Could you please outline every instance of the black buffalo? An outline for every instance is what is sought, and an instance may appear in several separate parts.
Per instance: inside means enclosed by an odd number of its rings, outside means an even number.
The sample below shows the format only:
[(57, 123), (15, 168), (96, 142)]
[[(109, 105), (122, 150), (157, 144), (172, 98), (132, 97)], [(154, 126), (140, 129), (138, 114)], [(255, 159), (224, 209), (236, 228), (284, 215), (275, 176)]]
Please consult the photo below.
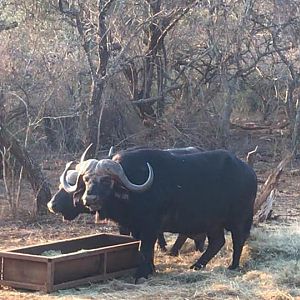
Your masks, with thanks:
[[(70, 221), (76, 218), (79, 214), (84, 213), (94, 213), (90, 209), (83, 205), (80, 199), (84, 192), (85, 188), (84, 182), (79, 180), (77, 184), (77, 190), (74, 192), (66, 192), (61, 185), (58, 191), (57, 191), (47, 205), (49, 210), (53, 213), (58, 213), (62, 214), (63, 218)], [(170, 251), (170, 255), (177, 256), (180, 250), (188, 237), (184, 235), (179, 234), (175, 242)], [(163, 151), (169, 152), (173, 154), (179, 154), (195, 153), (203, 150), (193, 147), (189, 147), (185, 148), (180, 148), (164, 149)], [(195, 250), (204, 251), (204, 245), (206, 237), (204, 233), (199, 235), (194, 238)], [(167, 251), (166, 246), (166, 242), (163, 233), (158, 233), (158, 244), (162, 251)], [(69, 170), (67, 178), (68, 177), (67, 181), (71, 184), (75, 184), (76, 180), (76, 174), (78, 174), (78, 171)], [(122, 226), (119, 226), (119, 230), (120, 234), (124, 234), (129, 235), (130, 231), (126, 228)], [(126, 150), (129, 151), (134, 151), (138, 149), (145, 149), (145, 147), (137, 147)], [(98, 211), (102, 220), (106, 218), (103, 212)], [(108, 156), (112, 158), (112, 147)], [(81, 159), (81, 163), (83, 161), (86, 153), (84, 153)], [(76, 205), (73, 205), (75, 201)]]
[[(76, 207), (74, 204), (73, 197), (73, 193), (66, 192), (63, 188), (59, 188), (59, 189), (47, 204), (49, 210), (53, 213), (57, 213), (62, 214), (64, 220), (68, 220), (69, 221), (73, 220), (82, 213), (95, 214), (96, 212), (91, 211), (88, 207), (84, 206), (81, 201), (76, 202)], [(178, 252), (186, 240), (186, 236), (179, 236), (171, 250), (172, 255), (176, 255), (176, 251)], [(166, 242), (162, 233), (158, 234), (158, 244), (160, 248), (164, 251), (166, 251)], [(130, 231), (125, 227), (119, 226), (119, 230), (120, 234), (130, 235)], [(202, 250), (202, 245), (199, 240), (195, 240), (196, 250)], [(99, 215), (101, 219), (105, 219), (105, 215), (99, 209)], [(203, 245), (206, 238), (204, 236)]]
[[(58, 190), (47, 204), (48, 209), (53, 213), (58, 213), (62, 214), (62, 215), (65, 220), (70, 220), (68, 221), (75, 219), (79, 214), (84, 213), (91, 213), (91, 211), (85, 206), (81, 203), (80, 202), (75, 206), (74, 207), (73, 196), (74, 193), (69, 193), (63, 189), (61, 185), (60, 185)], [(74, 184), (76, 183), (76, 179), (78, 176), (78, 171), (73, 170), (69, 170), (67, 174), (66, 179), (70, 184)], [(82, 186), (80, 189), (81, 190)]]
[(58, 213), (62, 214), (64, 220), (68, 220), (69, 221), (73, 220), (79, 215), (83, 213), (91, 213), (90, 209), (89, 209), (81, 203), (80, 202), (75, 206), (74, 207), (73, 197), (73, 193), (69, 193), (67, 192), (62, 188), (60, 188), (53, 196), (49, 202), (47, 204), (49, 210), (53, 213)]
[(133, 232), (137, 238), (141, 239), (141, 252), (143, 256), (143, 260), (138, 269), (136, 279), (140, 277), (146, 277), (153, 272), (154, 266), (153, 262), (154, 246), (158, 233), (166, 231), (192, 236), (201, 233), (206, 233), (208, 238), (208, 246), (206, 250), (191, 268), (202, 269), (215, 256), (225, 243), (224, 229), (231, 232), (233, 244), (233, 253), (232, 262), (229, 268), (234, 269), (238, 267), (243, 246), (250, 232), (253, 218), (253, 207), (257, 190), (257, 181), (255, 173), (252, 168), (232, 154), (224, 150), (219, 150), (182, 155), (178, 155), (160, 150), (140, 149), (135, 151), (120, 152), (111, 159), (100, 160), (91, 173), (87, 172), (83, 177), (86, 187), (85, 192), (82, 198), (84, 204), (92, 210), (99, 210), (104, 211), (106, 216)]
[[(70, 221), (73, 220), (82, 213), (94, 214), (96, 213), (92, 211), (81, 202), (83, 201), (76, 201), (76, 205), (74, 206), (73, 193), (68, 193), (61, 187), (53, 196), (47, 204), (48, 208), (52, 213), (61, 214), (64, 220)], [(174, 244), (170, 250), (170, 255), (177, 256), (184, 243), (185, 243), (188, 237), (184, 235), (179, 234)], [(195, 249), (201, 252), (205, 251), (204, 250), (204, 245), (206, 237), (205, 234), (194, 237)], [(158, 234), (158, 245), (163, 252), (167, 251), (166, 246), (167, 244), (164, 237), (163, 233)], [(131, 232), (125, 227), (119, 226), (119, 230), (120, 234), (126, 235), (130, 235)], [(101, 219), (106, 219), (104, 213), (99, 210), (98, 212)], [(83, 190), (82, 194), (85, 192)]]

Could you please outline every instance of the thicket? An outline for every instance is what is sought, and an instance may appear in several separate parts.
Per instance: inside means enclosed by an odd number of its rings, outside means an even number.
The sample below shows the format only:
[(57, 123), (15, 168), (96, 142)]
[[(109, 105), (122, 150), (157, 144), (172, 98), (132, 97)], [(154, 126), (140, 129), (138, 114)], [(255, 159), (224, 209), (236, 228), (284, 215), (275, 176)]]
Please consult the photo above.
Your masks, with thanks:
[(227, 0), (197, 1), (139, 0), (135, 1), (97, 0), (61, 0), (55, 1), (25, 0), (0, 1), (0, 143), (4, 166), (6, 162), (10, 169), (18, 170), (17, 177), (20, 182), (24, 172), (37, 195), (43, 191), (41, 208), (49, 197), (49, 188), (45, 184), (46, 180), (39, 168), (39, 163), (48, 153), (79, 152), (92, 141), (95, 155), (113, 145), (122, 148), (134, 145), (147, 145), (163, 147), (178, 147), (195, 145), (208, 149), (230, 146), (232, 128), (243, 126), (263, 126), (273, 129), (287, 129), (287, 147), (297, 150), (299, 139), (300, 108), (298, 104), (299, 86), (299, 1), (258, 1), (254, 0), (236, 1)]

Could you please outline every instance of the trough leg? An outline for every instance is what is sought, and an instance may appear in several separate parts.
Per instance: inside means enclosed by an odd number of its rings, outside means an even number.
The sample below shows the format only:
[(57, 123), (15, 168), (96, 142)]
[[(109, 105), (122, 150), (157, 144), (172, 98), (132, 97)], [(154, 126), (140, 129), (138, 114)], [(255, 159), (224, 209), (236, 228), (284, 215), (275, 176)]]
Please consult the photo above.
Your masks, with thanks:
[(209, 232), (207, 233), (208, 241), (208, 246), (206, 250), (198, 260), (198, 261), (189, 268), (197, 270), (204, 268), (209, 261), (216, 255), (223, 246), (225, 244), (224, 229), (220, 228), (213, 231), (214, 232)]

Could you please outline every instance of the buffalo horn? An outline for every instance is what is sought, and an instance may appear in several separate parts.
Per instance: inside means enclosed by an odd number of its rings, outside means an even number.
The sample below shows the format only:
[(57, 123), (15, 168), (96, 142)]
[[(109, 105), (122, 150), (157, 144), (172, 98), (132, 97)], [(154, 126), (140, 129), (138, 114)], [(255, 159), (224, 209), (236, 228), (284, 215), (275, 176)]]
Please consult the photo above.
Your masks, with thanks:
[(149, 175), (147, 180), (143, 184), (139, 185), (130, 182), (125, 173), (121, 165), (117, 162), (113, 161), (109, 159), (103, 159), (98, 162), (98, 163), (95, 170), (96, 174), (100, 175), (103, 174), (107, 174), (115, 176), (123, 183), (125, 187), (132, 191), (138, 192), (142, 192), (148, 189), (152, 185), (154, 176), (153, 170), (150, 164), (148, 162), (147, 164), (149, 172)]
[[(68, 172), (71, 167), (71, 166), (74, 162), (75, 161), (71, 161), (67, 163), (64, 171), (60, 177), (60, 182), (62, 186), (67, 192), (71, 193), (76, 191), (77, 187), (76, 182), (75, 185), (70, 185), (66, 177)], [(76, 181), (77, 183), (77, 180), (78, 176), (77, 176)]]
[(93, 144), (91, 143), (85, 150), (81, 156), (80, 161), (81, 164), (84, 160), (85, 162), (85, 157), (88, 151), (91, 147)]
[(74, 170), (69, 170), (67, 173), (66, 177), (66, 181), (71, 184), (75, 184), (77, 179), (78, 173), (78, 171)]
[(71, 162), (67, 163), (65, 169), (63, 173), (60, 177), (60, 182), (62, 186), (68, 193), (72, 193), (76, 191), (77, 189), (79, 179), (80, 175), (82, 175), (86, 173), (92, 173), (94, 172), (98, 162), (98, 160), (92, 159), (88, 159), (90, 160), (83, 161), (83, 162), (76, 165), (76, 169), (77, 177), (75, 181), (75, 184), (73, 185), (70, 184), (67, 178), (67, 173), (71, 170), (69, 170), (73, 162)]
[(115, 150), (114, 152), (114, 148), (115, 147), (111, 146), (108, 154), (108, 157), (110, 157), (114, 154)]

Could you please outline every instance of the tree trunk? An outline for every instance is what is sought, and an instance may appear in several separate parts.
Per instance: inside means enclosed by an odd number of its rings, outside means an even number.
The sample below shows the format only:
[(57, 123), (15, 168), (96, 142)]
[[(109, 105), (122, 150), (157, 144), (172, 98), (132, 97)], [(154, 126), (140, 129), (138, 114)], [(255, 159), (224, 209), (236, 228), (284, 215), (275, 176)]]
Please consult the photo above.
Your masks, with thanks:
[(295, 151), (295, 156), (298, 152), (298, 148), (297, 150), (299, 144), (300, 134), (300, 105), (299, 103), (297, 108), (295, 120), (293, 123), (294, 123), (292, 137), (292, 150)]
[(0, 123), (0, 146), (9, 149), (12, 154), (18, 162), (23, 168), (26, 176), (32, 187), (36, 195), (36, 205), (37, 213), (41, 214), (47, 212), (47, 202), (50, 200), (51, 196), (49, 185), (41, 170), (37, 164), (33, 161), (27, 151), (22, 147), (14, 136), (6, 130), (4, 126)]
[(221, 123), (220, 127), (221, 133), (222, 142), (222, 146), (226, 148), (229, 136), (230, 130), (230, 119), (232, 111), (232, 107), (233, 101), (231, 95), (228, 95), (227, 93), (225, 100), (223, 111), (221, 118)]
[(55, 132), (52, 127), (51, 120), (45, 116), (44, 115), (43, 123), (44, 131), (46, 138), (46, 142), (50, 149), (53, 150), (57, 150), (58, 146), (57, 140), (56, 137)]
[(233, 108), (233, 103), (232, 90), (230, 86), (229, 87), (228, 76), (226, 73), (226, 70), (222, 70), (221, 73), (221, 79), (223, 87), (224, 95), (224, 104), (220, 122), (220, 128), (221, 134), (222, 146), (226, 148), (227, 146), (229, 136), (230, 132), (230, 119)]
[(102, 112), (101, 101), (102, 95), (104, 88), (104, 83), (102, 82), (99, 83), (93, 82), (91, 90), (91, 95), (88, 108), (87, 125), (88, 123), (87, 130), (87, 144), (88, 144), (92, 143), (93, 145), (90, 151), (89, 150), (90, 155), (94, 156), (99, 149), (100, 143), (99, 139), (100, 135), (100, 131), (99, 133), (100, 127), (99, 127), (101, 120), (101, 110)]

